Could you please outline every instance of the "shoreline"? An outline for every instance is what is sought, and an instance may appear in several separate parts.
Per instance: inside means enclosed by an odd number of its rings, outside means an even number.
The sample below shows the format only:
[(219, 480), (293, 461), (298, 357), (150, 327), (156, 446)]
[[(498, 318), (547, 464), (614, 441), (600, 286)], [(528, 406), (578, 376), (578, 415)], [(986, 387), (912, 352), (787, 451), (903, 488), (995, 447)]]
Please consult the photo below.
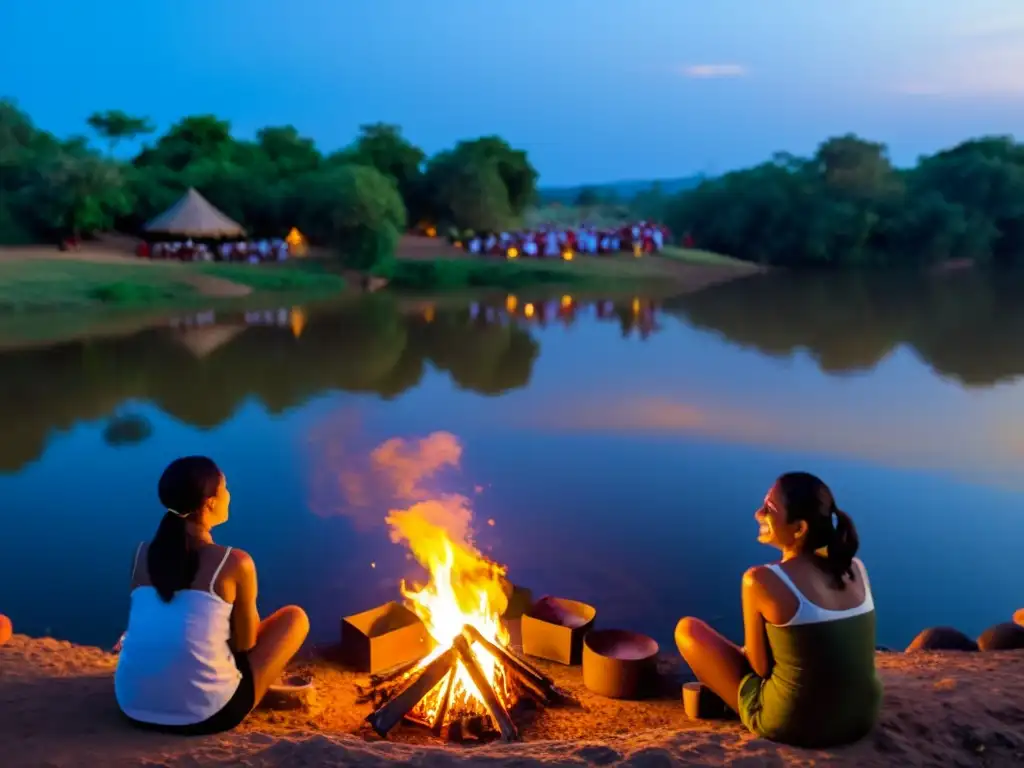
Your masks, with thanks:
[(878, 666), (886, 691), (881, 719), (873, 733), (857, 744), (833, 750), (802, 750), (771, 743), (748, 734), (738, 723), (689, 722), (678, 697), (681, 663), (667, 655), (659, 663), (664, 677), (670, 680), (663, 695), (643, 702), (614, 701), (597, 697), (582, 687), (580, 668), (538, 663), (578, 700), (578, 705), (543, 710), (522, 721), (523, 744), (445, 747), (414, 726), (399, 726), (387, 741), (367, 737), (363, 720), (371, 707), (355, 703), (355, 683), (366, 676), (346, 671), (319, 655), (296, 664), (314, 675), (318, 691), (309, 710), (257, 710), (235, 732), (203, 738), (185, 738), (138, 731), (122, 723), (111, 692), (116, 657), (104, 651), (57, 640), (17, 635), (0, 650), (0, 738), (5, 748), (5, 765), (118, 766), (220, 764), (256, 766), (287, 765), (363, 765), (489, 762), (496, 765), (756, 765), (903, 766), (926, 765), (1019, 765), (1024, 759), (1024, 651), (879, 653)]

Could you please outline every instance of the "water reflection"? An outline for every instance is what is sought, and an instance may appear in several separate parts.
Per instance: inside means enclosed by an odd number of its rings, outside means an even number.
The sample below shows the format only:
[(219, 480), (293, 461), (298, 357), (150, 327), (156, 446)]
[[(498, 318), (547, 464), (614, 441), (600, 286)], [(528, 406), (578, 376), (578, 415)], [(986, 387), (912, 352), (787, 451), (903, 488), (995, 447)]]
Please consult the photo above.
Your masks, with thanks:
[(839, 374), (871, 370), (902, 344), (909, 346), (937, 373), (968, 386), (989, 386), (1024, 375), (1024, 345), (1019, 341), (1024, 333), (1024, 275), (999, 275), (961, 274), (939, 277), (885, 274), (785, 274), (781, 273), (738, 280), (666, 302), (665, 308), (696, 327), (717, 331), (732, 342), (775, 356), (788, 356), (805, 349), (824, 372)]
[[(393, 398), (418, 385), (428, 366), (447, 373), (458, 388), (489, 396), (527, 386), (540, 349), (530, 329), (557, 320), (568, 325), (587, 314), (619, 322), (624, 335), (637, 331), (642, 337), (654, 331), (654, 304), (637, 300), (588, 304), (569, 298), (521, 303), (514, 297), (451, 307), (427, 305), (416, 311), (404, 311), (389, 297), (372, 297), (312, 313), (296, 307), (227, 315), (204, 312), (174, 318), (167, 326), (121, 337), (69, 342), (38, 349), (21, 349), (0, 353), (0, 413), (7, 427), (0, 448), (0, 471), (16, 471), (41, 455), (52, 432), (70, 429), (77, 421), (107, 418), (125, 401), (149, 401), (168, 414), (188, 424), (209, 429), (227, 422), (246, 398), (256, 398), (270, 413), (280, 413), (330, 389)], [(111, 445), (145, 441), (152, 427), (126, 417), (114, 417), (103, 437)]]

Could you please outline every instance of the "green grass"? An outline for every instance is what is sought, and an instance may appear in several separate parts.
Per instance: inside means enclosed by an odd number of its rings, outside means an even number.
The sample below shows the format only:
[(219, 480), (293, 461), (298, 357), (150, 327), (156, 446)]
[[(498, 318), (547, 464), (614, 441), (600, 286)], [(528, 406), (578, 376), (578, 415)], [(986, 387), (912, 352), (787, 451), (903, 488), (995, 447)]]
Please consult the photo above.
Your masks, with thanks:
[(197, 266), (203, 273), (248, 286), (259, 291), (280, 292), (284, 291), (337, 292), (345, 288), (345, 282), (341, 275), (331, 272), (323, 262), (319, 261), (304, 260), (291, 262), (286, 265), (269, 264), (261, 265), (239, 264), (205, 264)]
[(108, 309), (126, 309), (189, 308), (201, 305), (218, 305), (239, 299), (206, 296), (193, 283), (196, 277), (208, 275), (252, 287), (253, 291), (246, 299), (259, 301), (279, 295), (292, 299), (338, 293), (344, 286), (343, 277), (326, 271), (320, 264), (306, 268), (271, 265), (191, 264), (113, 264), (50, 259), (25, 259), (21, 260), (0, 261), (0, 313)]
[(721, 266), (749, 266), (749, 263), (735, 258), (703, 250), (691, 249), (675, 246), (665, 246), (660, 253), (664, 257), (676, 261), (698, 265)]
[(187, 283), (184, 272), (161, 266), (136, 266), (39, 259), (35, 260), (0, 261), (0, 311), (9, 312), (48, 310), (86, 309), (104, 306), (142, 307), (189, 300), (198, 297), (196, 289)]

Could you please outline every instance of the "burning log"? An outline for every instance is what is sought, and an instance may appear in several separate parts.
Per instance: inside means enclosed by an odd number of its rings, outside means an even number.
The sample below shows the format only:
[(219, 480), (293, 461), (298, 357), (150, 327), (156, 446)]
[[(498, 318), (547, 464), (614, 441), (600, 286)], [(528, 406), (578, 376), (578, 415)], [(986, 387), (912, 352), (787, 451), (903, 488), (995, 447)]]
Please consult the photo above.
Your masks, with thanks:
[(416, 660), (401, 664), (390, 670), (369, 676), (369, 682), (372, 687), (380, 687), (396, 680), (415, 669), (421, 663), (422, 659), (416, 659)]
[(446, 687), (432, 724), (431, 725), (431, 730), (435, 736), (440, 736), (443, 729), (444, 722), (449, 710), (452, 694), (457, 675), (454, 664), (449, 673)]
[(429, 664), (425, 668), (419, 676), (387, 703), (369, 716), (367, 721), (382, 738), (409, 713), (422, 699), (429, 692), (442, 681), (446, 674), (453, 670), (455, 659), (455, 651), (450, 648), (441, 654)]
[(470, 647), (469, 643), (463, 635), (458, 635), (453, 642), (453, 649), (458, 653), (490, 715), (500, 730), (502, 740), (507, 742), (517, 740), (519, 735), (510, 715), (498, 698), (479, 665)]
[(562, 698), (561, 694), (554, 685), (552, 680), (507, 650), (489, 641), (474, 627), (470, 625), (465, 625), (463, 633), (469, 643), (478, 643), (494, 656), (517, 681), (529, 692), (542, 701), (550, 701)]

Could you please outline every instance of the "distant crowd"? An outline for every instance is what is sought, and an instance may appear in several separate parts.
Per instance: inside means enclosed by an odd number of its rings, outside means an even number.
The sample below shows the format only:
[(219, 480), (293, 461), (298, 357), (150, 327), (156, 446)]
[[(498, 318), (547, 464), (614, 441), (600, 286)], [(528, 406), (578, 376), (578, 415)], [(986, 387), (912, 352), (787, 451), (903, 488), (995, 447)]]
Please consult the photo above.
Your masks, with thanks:
[(287, 260), (291, 253), (289, 244), (282, 238), (233, 241), (210, 245), (204, 242), (195, 243), (191, 240), (148, 243), (143, 241), (136, 249), (136, 254), (142, 258), (163, 259), (173, 259), (185, 261), (216, 261), (256, 263)]
[(502, 255), (508, 257), (565, 258), (577, 254), (608, 254), (625, 252), (636, 254), (660, 252), (671, 235), (666, 227), (646, 221), (640, 221), (617, 228), (600, 228), (584, 225), (577, 228), (528, 230), (513, 232), (471, 234), (458, 244), (471, 254)]

